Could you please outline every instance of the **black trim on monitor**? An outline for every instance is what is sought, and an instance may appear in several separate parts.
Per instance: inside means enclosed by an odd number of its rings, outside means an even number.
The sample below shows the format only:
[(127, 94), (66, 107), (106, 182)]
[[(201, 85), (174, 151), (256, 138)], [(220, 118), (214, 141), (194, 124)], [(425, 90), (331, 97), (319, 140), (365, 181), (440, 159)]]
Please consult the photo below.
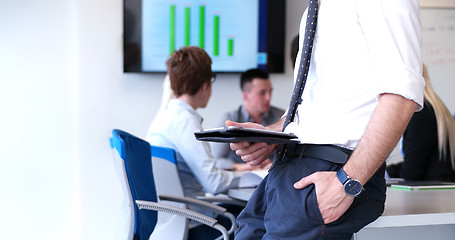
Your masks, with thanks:
[(142, 72), (142, 61), (141, 50), (142, 52), (141, 44), (142, 34), (141, 36), (142, 28), (142, 0), (124, 0), (123, 17), (123, 66), (124, 72)]
[(268, 19), (273, 19), (273, 21), (267, 21), (267, 41), (268, 63), (266, 67), (266, 71), (272, 73), (283, 73), (284, 69), (285, 35), (285, 19), (284, 15), (285, 11), (285, 0), (272, 0), (268, 2), (268, 6), (267, 11)]

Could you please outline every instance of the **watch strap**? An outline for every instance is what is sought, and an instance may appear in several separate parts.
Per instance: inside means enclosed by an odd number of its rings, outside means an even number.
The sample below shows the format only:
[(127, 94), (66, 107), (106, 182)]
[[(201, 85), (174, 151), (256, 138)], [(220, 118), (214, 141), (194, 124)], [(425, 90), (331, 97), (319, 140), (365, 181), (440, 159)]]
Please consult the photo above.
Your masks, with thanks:
[(337, 177), (343, 186), (349, 179), (350, 179), (348, 175), (344, 172), (343, 168), (340, 168), (337, 172)]

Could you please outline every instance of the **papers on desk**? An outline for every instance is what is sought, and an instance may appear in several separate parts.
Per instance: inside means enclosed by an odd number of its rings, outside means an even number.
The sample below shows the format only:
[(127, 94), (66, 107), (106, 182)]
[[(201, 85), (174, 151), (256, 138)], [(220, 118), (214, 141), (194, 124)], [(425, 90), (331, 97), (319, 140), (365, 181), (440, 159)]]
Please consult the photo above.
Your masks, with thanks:
[(387, 186), (391, 186), (393, 184), (399, 184), (406, 181), (404, 180), (406, 179), (400, 178), (386, 178), (386, 184)]
[(404, 181), (406, 182), (395, 183), (397, 184), (392, 184), (391, 187), (395, 189), (410, 190), (429, 190), (448, 189), (455, 189), (455, 183), (450, 182), (432, 181), (418, 181), (408, 182)]
[(249, 171), (244, 174), (240, 177), (239, 184), (239, 188), (254, 187), (256, 187), (265, 177), (268, 173), (268, 170), (264, 169), (265, 170), (259, 170)]

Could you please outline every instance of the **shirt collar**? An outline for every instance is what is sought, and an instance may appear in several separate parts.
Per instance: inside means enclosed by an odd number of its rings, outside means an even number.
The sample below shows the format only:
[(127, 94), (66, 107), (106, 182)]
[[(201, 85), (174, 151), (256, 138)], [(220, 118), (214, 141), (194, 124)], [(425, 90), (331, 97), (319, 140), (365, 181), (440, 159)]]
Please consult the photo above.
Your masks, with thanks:
[(203, 118), (202, 117), (192, 106), (185, 102), (181, 100), (177, 99), (171, 99), (168, 104), (168, 108), (181, 108), (186, 110), (192, 114), (199, 119), (200, 119), (201, 124), (203, 122)]
[(247, 122), (253, 122), (253, 121), (250, 115), (246, 109), (244, 105), (241, 105), (240, 110), (241, 118), (239, 119), (244, 119), (246, 123)]
[[(241, 115), (244, 120), (245, 118), (247, 122), (253, 122), (253, 120), (251, 116), (246, 109), (244, 105), (241, 105)], [(271, 107), (269, 111), (269, 112), (264, 113), (262, 116), (262, 124), (268, 122), (269, 116), (271, 113)]]

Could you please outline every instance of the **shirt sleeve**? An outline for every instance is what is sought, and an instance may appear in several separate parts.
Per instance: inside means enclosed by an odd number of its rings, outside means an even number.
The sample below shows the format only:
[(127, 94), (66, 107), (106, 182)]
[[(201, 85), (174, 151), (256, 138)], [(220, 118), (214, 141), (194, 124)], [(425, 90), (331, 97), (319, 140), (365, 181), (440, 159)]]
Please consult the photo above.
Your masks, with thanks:
[(359, 23), (363, 31), (374, 62), (376, 67), (376, 73), (378, 85), (378, 97), (384, 93), (391, 93), (400, 95), (417, 103), (419, 106), (416, 111), (422, 110), (423, 104), (423, 93), (425, 82), (422, 76), (422, 43), (419, 2), (418, 0), (393, 0), (388, 1), (378, 0), (358, 0), (356, 6), (359, 19)]
[[(222, 168), (231, 168), (233, 163), (233, 161), (229, 162), (227, 161), (229, 156), (229, 152), (231, 151), (229, 144), (230, 143), (224, 143), (214, 142), (210, 144), (212, 148), (212, 152), (214, 157), (218, 159), (225, 159), (226, 160), (221, 160), (219, 160), (223, 162), (217, 163)], [(225, 125), (226, 120), (232, 120), (232, 119), (229, 113), (227, 113), (223, 115), (218, 124), (219, 128), (220, 127), (226, 126)]]
[(216, 167), (221, 169), (228, 170), (232, 169), (233, 167), (234, 161), (232, 159), (226, 158), (221, 158), (217, 157), (216, 160)]
[(208, 142), (196, 141), (194, 137), (194, 132), (203, 128), (197, 119), (190, 117), (186, 122), (186, 124), (182, 124), (181, 128), (175, 129), (175, 134), (178, 134), (180, 140), (175, 143), (176, 146), (179, 152), (186, 162), (195, 176), (206, 192), (216, 194), (227, 191), (230, 188), (234, 188), (238, 187), (239, 178), (242, 173), (230, 171), (225, 171), (216, 167), (216, 161), (210, 151), (210, 146)]

